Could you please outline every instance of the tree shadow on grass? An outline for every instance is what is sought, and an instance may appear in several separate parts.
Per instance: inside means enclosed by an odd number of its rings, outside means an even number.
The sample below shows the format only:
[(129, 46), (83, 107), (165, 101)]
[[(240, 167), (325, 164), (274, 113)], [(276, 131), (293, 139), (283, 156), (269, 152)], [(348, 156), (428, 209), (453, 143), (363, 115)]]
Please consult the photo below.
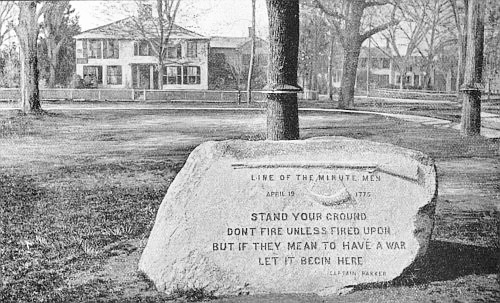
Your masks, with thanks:
[(400, 276), (390, 282), (370, 283), (360, 285), (355, 288), (358, 289), (381, 288), (391, 286), (410, 286), (438, 281), (447, 281), (469, 275), (480, 275), (497, 273), (498, 256), (498, 252), (497, 248), (476, 246), (444, 241), (439, 241), (435, 240), (430, 242), (426, 256), (417, 260), (407, 268), (403, 272)]
[(423, 283), (437, 281), (443, 281), (452, 280), (460, 277), (474, 274), (478, 275), (485, 274), (492, 274), (497, 272), (498, 250), (493, 247), (484, 247), (444, 241), (431, 241), (429, 246), (427, 255), (421, 260), (414, 263), (403, 272), (401, 276), (396, 279), (395, 282), (402, 282), (414, 280), (413, 282), (419, 282)]

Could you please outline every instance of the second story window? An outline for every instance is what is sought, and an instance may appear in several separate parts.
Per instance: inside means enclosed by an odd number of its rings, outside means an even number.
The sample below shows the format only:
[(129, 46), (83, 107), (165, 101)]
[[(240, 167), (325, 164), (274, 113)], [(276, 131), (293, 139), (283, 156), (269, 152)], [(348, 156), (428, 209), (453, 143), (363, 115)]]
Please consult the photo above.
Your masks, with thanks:
[(187, 44), (187, 57), (190, 58), (196, 58), (197, 56), (197, 42), (195, 41), (188, 41)]
[(386, 58), (384, 58), (382, 63), (382, 67), (385, 68), (390, 68), (390, 60)]
[(176, 45), (172, 46), (167, 46), (167, 58), (171, 59), (175, 59), (180, 58), (182, 57), (181, 50), (181, 46), (179, 45)]
[(88, 43), (88, 58), (94, 58), (101, 59), (102, 57), (102, 52), (101, 45), (102, 41), (100, 40), (89, 40)]
[(134, 44), (134, 56), (153, 56), (153, 53), (148, 41), (135, 41)]
[(117, 59), (119, 58), (119, 41), (117, 40), (112, 40), (108, 39), (103, 41), (103, 57), (106, 59), (112, 58)]

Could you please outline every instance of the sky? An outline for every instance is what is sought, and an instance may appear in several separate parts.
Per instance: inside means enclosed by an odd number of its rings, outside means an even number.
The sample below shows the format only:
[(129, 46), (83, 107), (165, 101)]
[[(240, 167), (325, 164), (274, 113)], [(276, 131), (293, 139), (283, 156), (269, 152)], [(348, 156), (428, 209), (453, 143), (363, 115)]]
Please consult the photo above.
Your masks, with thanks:
[[(181, 0), (180, 9), (176, 24), (206, 36), (248, 36), (248, 29), (251, 25), (251, 0)], [(82, 30), (86, 30), (118, 20), (127, 17), (136, 5), (135, 0), (107, 1), (98, 1), (79, 0), (70, 2), (72, 6), (80, 17), (80, 23)], [(266, 10), (265, 0), (256, 0), (256, 23), (257, 35), (263, 38), (267, 37), (268, 33), (267, 8)]]

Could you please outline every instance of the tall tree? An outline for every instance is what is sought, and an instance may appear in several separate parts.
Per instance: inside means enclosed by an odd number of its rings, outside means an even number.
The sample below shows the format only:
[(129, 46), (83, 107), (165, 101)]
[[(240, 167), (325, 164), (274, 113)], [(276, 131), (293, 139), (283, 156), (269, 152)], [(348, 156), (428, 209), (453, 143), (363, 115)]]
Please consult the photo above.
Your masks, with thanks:
[(13, 12), (14, 4), (12, 1), (3, 1), (1, 2), (0, 3), (0, 46), (2, 46), (5, 41), (9, 38), (12, 29), (9, 25), (9, 23), (13, 21), (12, 20), (14, 16)]
[(255, 61), (255, 57), (256, 35), (256, 18), (255, 14), (256, 6), (256, 0), (252, 0), (252, 26), (250, 30), (251, 30), (251, 47), (250, 60), (248, 72), (247, 85), (247, 103), (250, 103), (252, 100), (252, 80), (254, 71)]
[(299, 63), (298, 67), (301, 84), (304, 90), (304, 99), (313, 99), (314, 95), (310, 92), (319, 90), (319, 75), (323, 75), (327, 67), (328, 55), (327, 50), (331, 32), (324, 29), (329, 27), (321, 15), (317, 10), (306, 5), (300, 6), (300, 32), (299, 55)]
[(21, 108), (24, 113), (37, 113), (41, 112), (41, 107), (39, 95), (39, 90), (38, 51), (37, 42), (39, 34), (39, 25), (38, 21), (40, 17), (48, 7), (44, 3), (40, 4), (36, 1), (17, 1), (16, 3), (19, 9), (18, 23), (14, 28), (19, 41), (20, 47), (21, 74), (20, 78), (21, 94)]
[[(341, 88), (339, 96), (339, 108), (350, 108), (354, 107), (354, 94), (359, 55), (362, 43), (371, 36), (384, 30), (398, 23), (393, 19), (376, 26), (363, 30), (363, 17), (370, 8), (391, 4), (391, 0), (340, 0), (332, 1), (327, 6), (324, 0), (313, 0), (314, 5), (322, 11), (327, 16), (339, 38), (344, 51), (343, 67), (341, 84)], [(391, 14), (392, 18), (395, 15)]]
[(300, 89), (297, 86), (297, 75), (299, 40), (299, 0), (266, 0), (268, 12), (269, 26), (270, 54), (270, 63), (267, 102), (267, 139), (272, 140), (294, 140), (299, 138), (299, 127), (298, 114), (297, 93)]
[(44, 5), (48, 6), (43, 15), (42, 29), (44, 36), (43, 42), (44, 41), (47, 52), (47, 57), (49, 65), (49, 72), (48, 87), (54, 88), (56, 82), (56, 71), (59, 61), (59, 55), (61, 48), (66, 43), (71, 43), (67, 40), (72, 38), (66, 35), (67, 27), (69, 16), (68, 10), (70, 7), (69, 0), (66, 1), (48, 2)]
[(335, 51), (336, 42), (335, 35), (332, 34), (334, 33), (330, 33), (330, 37), (329, 52), (328, 57), (327, 78), (327, 91), (328, 99), (333, 102), (333, 79), (332, 81), (333, 74)]
[[(402, 90), (405, 85), (405, 78), (411, 67), (416, 66), (423, 66), (426, 71), (424, 82), (424, 86), (430, 87), (436, 57), (443, 51), (444, 47), (455, 42), (449, 26), (452, 20), (452, 13), (451, 8), (447, 0), (401, 0), (398, 4), (395, 13), (397, 19), (402, 21), (400, 23), (381, 33), (387, 42), (387, 46), (380, 45), (375, 38), (374, 41), (376, 47), (390, 57), (400, 75), (399, 85)], [(401, 47), (402, 43), (406, 47)]]
[[(429, 90), (431, 82), (430, 75), (434, 75), (436, 64), (446, 68), (441, 71), (447, 75), (446, 79), (447, 86), (451, 91), (451, 80), (452, 74), (451, 65), (440, 61), (446, 61), (446, 47), (455, 46), (457, 41), (455, 37), (453, 22), (454, 17), (453, 8), (447, 0), (436, 0), (430, 3), (426, 29), (426, 33), (422, 42), (417, 47), (418, 51), (423, 59), (422, 63), (425, 70), (424, 87)], [(437, 60), (441, 58), (445, 60)]]
[[(70, 85), (74, 79), (76, 64), (76, 41), (71, 37), (73, 37), (81, 32), (81, 28), (79, 24), (79, 17), (70, 6), (65, 13), (65, 19), (60, 29), (61, 36), (56, 39), (56, 41), (63, 40), (67, 42), (61, 44), (58, 54), (57, 64), (55, 70), (55, 85), (66, 86)], [(42, 36), (39, 40), (39, 52), (40, 78), (49, 82), (50, 74), (50, 58), (48, 54), (48, 49), (45, 37)]]
[(453, 10), (453, 14), (456, 26), (456, 30), (459, 47), (458, 50), (458, 60), (456, 82), (457, 92), (463, 83), (465, 70), (465, 66), (467, 42), (467, 34), (466, 36), (468, 25), (468, 0), (448, 0)]
[(156, 6), (156, 14), (155, 16), (150, 12), (151, 6), (146, 4), (150, 1), (136, 0), (139, 7), (140, 13), (132, 17), (134, 25), (134, 32), (138, 31), (144, 40), (148, 42), (153, 54), (157, 58), (158, 84), (159, 89), (161, 89), (163, 85), (163, 67), (167, 53), (170, 36), (175, 26), (174, 22), (175, 22), (181, 1), (182, 0), (155, 0)]
[(0, 87), (13, 88), (19, 88), (20, 69), (19, 52), (18, 47), (15, 42), (11, 42), (10, 44), (6, 46), (0, 51), (1, 55), (0, 62)]
[[(430, 2), (435, 0), (411, 0), (407, 1), (404, 1), (398, 5), (397, 11), (401, 18), (406, 22), (402, 22), (383, 33), (383, 36), (390, 42), (391, 50), (390, 54), (392, 54), (393, 60), (400, 74), (400, 89), (404, 89), (406, 75), (410, 66), (412, 63), (412, 57), (415, 53), (418, 47), (424, 39), (428, 29), (427, 20), (429, 18)], [(401, 50), (399, 44), (401, 40), (405, 41), (406, 47)]]
[(484, 52), (485, 60), (484, 79), (488, 81), (488, 96), (491, 92), (491, 82), (496, 76), (500, 74), (500, 2), (495, 0), (488, 0), (486, 17), (485, 18), (485, 48)]
[(463, 88), (461, 89), (463, 101), (462, 105), (461, 128), (461, 135), (468, 136), (479, 135), (481, 126), (481, 91), (478, 86), (482, 81), (483, 54), (484, 46), (484, 24), (485, 2), (482, 0), (469, 0), (467, 36), (467, 44), (464, 80)]

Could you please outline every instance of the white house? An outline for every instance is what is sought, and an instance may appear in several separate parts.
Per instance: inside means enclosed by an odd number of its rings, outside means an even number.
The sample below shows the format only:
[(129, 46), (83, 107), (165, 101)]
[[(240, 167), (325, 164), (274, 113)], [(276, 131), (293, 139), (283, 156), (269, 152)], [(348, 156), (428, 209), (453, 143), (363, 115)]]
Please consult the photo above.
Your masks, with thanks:
[[(138, 22), (131, 17), (85, 31), (74, 37), (76, 41), (76, 73), (83, 79), (91, 79), (100, 88), (131, 88), (158, 89), (158, 60), (150, 44), (155, 38), (157, 30), (151, 21), (143, 21), (143, 27), (139, 28)], [(208, 60), (209, 38), (203, 36), (174, 24), (169, 40), (166, 57), (164, 59), (162, 89), (172, 89), (201, 90), (208, 89)]]
[[(370, 74), (370, 85), (379, 88), (391, 86), (399, 86), (401, 79), (401, 73), (398, 69), (394, 58), (388, 55), (392, 52), (391, 49), (386, 48), (382, 50), (374, 47), (370, 48), (362, 47), (360, 51), (356, 81), (356, 87), (361, 88), (366, 88), (367, 71)], [(423, 82), (425, 73), (420, 68), (421, 55), (411, 56), (406, 72), (404, 72), (404, 82), (405, 86), (410, 86), (419, 87), (423, 86)], [(340, 63), (338, 68), (334, 69), (332, 76), (334, 87), (340, 87), (342, 72)], [(336, 62), (341, 62), (341, 57), (339, 56)]]

